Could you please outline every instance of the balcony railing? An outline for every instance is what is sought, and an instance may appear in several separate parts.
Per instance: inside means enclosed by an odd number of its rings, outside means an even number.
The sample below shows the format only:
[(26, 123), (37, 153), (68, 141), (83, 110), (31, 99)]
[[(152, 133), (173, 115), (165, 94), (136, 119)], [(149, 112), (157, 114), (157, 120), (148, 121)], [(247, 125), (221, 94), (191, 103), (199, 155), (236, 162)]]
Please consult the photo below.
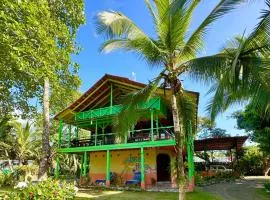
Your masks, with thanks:
[(143, 129), (130, 131), (126, 137), (121, 139), (119, 137), (118, 138), (116, 133), (94, 134), (89, 137), (90, 138), (81, 139), (77, 139), (75, 138), (70, 141), (64, 140), (61, 143), (60, 147), (62, 148), (73, 147), (94, 146), (99, 146), (116, 144), (127, 143), (135, 143), (151, 141), (166, 140), (174, 139), (173, 126), (168, 126), (166, 127), (162, 127), (150, 129)]

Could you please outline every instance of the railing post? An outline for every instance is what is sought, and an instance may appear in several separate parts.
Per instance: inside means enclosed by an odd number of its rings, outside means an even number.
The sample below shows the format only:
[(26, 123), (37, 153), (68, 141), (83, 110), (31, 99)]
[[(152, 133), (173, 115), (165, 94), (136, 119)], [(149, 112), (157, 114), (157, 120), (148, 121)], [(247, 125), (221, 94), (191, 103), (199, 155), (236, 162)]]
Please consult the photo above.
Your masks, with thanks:
[(83, 169), (83, 176), (86, 176), (87, 174), (87, 153), (85, 150), (84, 154), (84, 158)]
[(97, 144), (97, 138), (98, 130), (97, 119), (96, 121), (95, 134), (95, 147)]
[(106, 161), (106, 186), (110, 186), (110, 150), (107, 150)]
[(144, 149), (142, 146), (140, 150), (141, 151), (140, 156), (141, 154), (141, 189), (144, 190), (145, 190), (145, 162), (144, 153)]
[(154, 139), (154, 129), (153, 116), (153, 109), (150, 109), (151, 119), (151, 138), (152, 142)]
[(58, 147), (61, 148), (61, 144), (62, 140), (61, 142), (62, 138), (63, 126), (63, 122), (64, 121), (60, 120), (59, 129), (59, 134), (58, 143)]
[(156, 112), (156, 134), (159, 135), (159, 119), (158, 112)]
[(188, 154), (188, 182), (189, 180), (188, 189), (189, 191), (193, 191), (195, 186), (194, 179), (194, 159), (193, 161), (194, 145), (193, 139), (192, 126), (191, 121), (190, 121), (188, 129), (188, 140), (187, 144)]
[(71, 145), (71, 125), (69, 125), (68, 139), (68, 147), (72, 146)]

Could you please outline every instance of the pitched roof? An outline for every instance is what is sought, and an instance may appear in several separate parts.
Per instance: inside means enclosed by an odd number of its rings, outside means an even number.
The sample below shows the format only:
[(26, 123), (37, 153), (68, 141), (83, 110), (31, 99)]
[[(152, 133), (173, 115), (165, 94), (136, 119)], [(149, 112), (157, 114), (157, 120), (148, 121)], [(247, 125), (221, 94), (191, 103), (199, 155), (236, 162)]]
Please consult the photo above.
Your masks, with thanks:
[[(111, 85), (113, 92), (113, 98), (115, 99), (120, 96), (143, 88), (147, 85), (139, 82), (133, 81), (127, 78), (113, 75), (106, 74), (100, 79), (89, 89), (79, 98), (75, 101), (69, 106), (57, 114), (54, 118), (59, 120), (60, 119), (65, 120), (63, 121), (68, 121), (73, 119), (75, 113), (80, 112), (87, 110), (106, 106), (109, 102), (111, 90)], [(198, 99), (199, 93), (188, 91), (186, 92), (193, 93)]]

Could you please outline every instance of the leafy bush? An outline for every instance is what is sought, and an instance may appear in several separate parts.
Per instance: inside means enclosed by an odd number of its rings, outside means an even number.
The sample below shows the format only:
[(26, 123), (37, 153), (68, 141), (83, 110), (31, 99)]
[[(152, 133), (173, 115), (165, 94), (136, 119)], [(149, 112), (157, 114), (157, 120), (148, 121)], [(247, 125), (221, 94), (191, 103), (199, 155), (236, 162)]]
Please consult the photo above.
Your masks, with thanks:
[(13, 172), (6, 174), (0, 174), (0, 187), (5, 186), (14, 186), (16, 184), (17, 178), (16, 174)]
[(199, 185), (202, 184), (203, 180), (203, 178), (200, 174), (195, 172), (194, 179), (195, 177), (195, 184)]
[(74, 198), (76, 194), (76, 189), (74, 185), (63, 182), (55, 181), (57, 180), (48, 179), (48, 180), (40, 182), (36, 184), (27, 186), (27, 187), (22, 189), (18, 189), (13, 192), (9, 193), (5, 196), (5, 199), (10, 199), (19, 200), (24, 199), (33, 200), (37, 199), (42, 200), (52, 199), (59, 200), (74, 199)]
[(264, 186), (267, 191), (270, 191), (270, 182), (266, 183), (265, 182)]

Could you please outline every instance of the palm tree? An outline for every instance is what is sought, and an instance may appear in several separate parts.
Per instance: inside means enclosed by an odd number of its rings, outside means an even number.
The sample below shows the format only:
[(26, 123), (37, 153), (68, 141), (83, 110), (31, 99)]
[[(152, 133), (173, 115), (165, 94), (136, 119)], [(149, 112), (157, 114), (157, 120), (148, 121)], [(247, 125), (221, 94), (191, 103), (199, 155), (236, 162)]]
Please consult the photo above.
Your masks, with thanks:
[(118, 125), (127, 131), (139, 117), (133, 114), (126, 117), (130, 110), (135, 109), (136, 105), (143, 100), (148, 100), (155, 94), (160, 85), (169, 86), (171, 93), (171, 97), (170, 101), (173, 117), (174, 129), (176, 141), (177, 156), (178, 164), (177, 172), (179, 183), (179, 199), (184, 199), (184, 192), (185, 176), (182, 152), (186, 130), (191, 119), (186, 110), (186, 105), (193, 105), (188, 99), (183, 87), (182, 81), (178, 77), (187, 72), (193, 78), (198, 81), (218, 81), (223, 75), (220, 66), (224, 68), (229, 67), (231, 62), (231, 57), (218, 57), (217, 55), (200, 58), (196, 58), (197, 53), (204, 47), (204, 38), (210, 25), (219, 18), (233, 9), (237, 5), (243, 1), (239, 0), (221, 0), (205, 19), (197, 29), (191, 33), (188, 32), (193, 12), (200, 2), (199, 0), (154, 0), (152, 3), (148, 0), (144, 0), (147, 6), (153, 19), (156, 32), (155, 38), (148, 36), (131, 20), (123, 14), (115, 11), (105, 11), (98, 13), (97, 20), (97, 32), (106, 36), (107, 40), (103, 44), (100, 49), (104, 52), (109, 52), (119, 49), (134, 52), (144, 59), (149, 65), (161, 67), (161, 71), (157, 77), (149, 83), (147, 87), (140, 91), (134, 94), (128, 95), (129, 100), (125, 109), (120, 113), (119, 118), (124, 119), (118, 121)]
[[(14, 154), (16, 159), (18, 159), (21, 166), (27, 159), (34, 158), (38, 158), (39, 152), (39, 147), (41, 143), (41, 141), (39, 135), (40, 135), (37, 130), (33, 131), (31, 128), (30, 124), (28, 122), (24, 125), (21, 123), (17, 121), (13, 121), (9, 122), (9, 124), (12, 128), (10, 133), (5, 140), (6, 141), (0, 142), (0, 149), (2, 149), (11, 154)], [(5, 154), (7, 155), (9, 160), (10, 159), (9, 154)]]
[[(215, 81), (208, 93), (214, 93), (214, 94), (207, 108), (211, 116), (212, 120), (220, 113), (226, 110), (230, 105), (241, 102), (246, 102), (250, 101), (251, 104), (256, 107), (258, 112), (263, 116), (270, 119), (270, 59), (269, 55), (270, 49), (270, 0), (266, 0), (266, 4), (269, 10), (263, 10), (260, 19), (260, 21), (252, 32), (246, 36), (245, 34), (236, 37), (227, 43), (223, 49), (219, 54), (206, 58), (197, 59), (193, 62), (199, 62), (193, 66), (192, 60), (190, 67), (191, 66), (193, 78), (202, 81), (207, 80), (202, 76), (209, 74)], [(195, 66), (199, 63), (202, 65), (209, 66), (208, 62), (210, 63), (215, 62), (216, 67), (219, 67), (220, 71), (201, 73), (200, 68)]]

